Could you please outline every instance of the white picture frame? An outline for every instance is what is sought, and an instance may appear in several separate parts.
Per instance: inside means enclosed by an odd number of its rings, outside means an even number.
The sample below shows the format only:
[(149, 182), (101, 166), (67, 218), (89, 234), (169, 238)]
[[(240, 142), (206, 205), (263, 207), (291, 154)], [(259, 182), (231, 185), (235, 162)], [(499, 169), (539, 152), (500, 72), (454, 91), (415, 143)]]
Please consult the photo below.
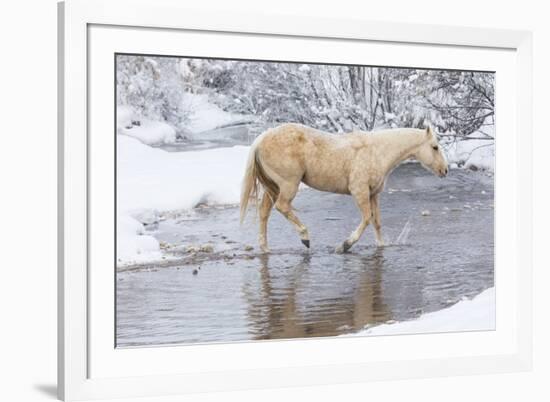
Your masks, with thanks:
[[(531, 117), (532, 71), (532, 37), (530, 32), (366, 21), (329, 20), (261, 15), (215, 15), (188, 10), (178, 0), (68, 0), (58, 6), (59, 26), (59, 232), (58, 390), (60, 398), (66, 400), (169, 395), (181, 393), (354, 382), (376, 380), (530, 370), (532, 358), (531, 323), (532, 218)], [(511, 184), (501, 190), (496, 202), (497, 229), (506, 226), (511, 236), (501, 238), (500, 254), (494, 263), (502, 265), (502, 275), (497, 276), (497, 330), (490, 333), (461, 333), (329, 340), (285, 341), (208, 346), (202, 345), (179, 347), (180, 360), (172, 358), (174, 347), (116, 351), (113, 342), (109, 347), (109, 304), (100, 304), (94, 294), (112, 292), (113, 288), (90, 268), (96, 257), (96, 249), (91, 251), (90, 209), (97, 191), (90, 191), (96, 158), (107, 158), (108, 151), (97, 150), (91, 138), (96, 127), (90, 107), (95, 101), (90, 93), (102, 74), (94, 75), (95, 50), (110, 54), (121, 50), (119, 44), (137, 42), (131, 35), (141, 35), (140, 47), (150, 46), (163, 34), (166, 52), (178, 40), (169, 38), (182, 33), (223, 37), (255, 38), (262, 41), (316, 41), (351, 48), (368, 44), (380, 47), (414, 47), (423, 54), (449, 49), (456, 54), (442, 63), (463, 67), (471, 63), (503, 63), (502, 73), (513, 96), (501, 104), (512, 118), (498, 144), (496, 184), (499, 194), (499, 180)], [(279, 59), (277, 47), (264, 46), (264, 58)], [(192, 370), (184, 364), (201, 359), (201, 368)], [(480, 60), (468, 60), (467, 53), (476, 53)], [(264, 356), (263, 364), (253, 360), (253, 356)], [(369, 357), (355, 352), (369, 350)], [(139, 362), (152, 369), (144, 372)], [(327, 353), (318, 358), (320, 349)], [(402, 354), (390, 355), (389, 350)]]

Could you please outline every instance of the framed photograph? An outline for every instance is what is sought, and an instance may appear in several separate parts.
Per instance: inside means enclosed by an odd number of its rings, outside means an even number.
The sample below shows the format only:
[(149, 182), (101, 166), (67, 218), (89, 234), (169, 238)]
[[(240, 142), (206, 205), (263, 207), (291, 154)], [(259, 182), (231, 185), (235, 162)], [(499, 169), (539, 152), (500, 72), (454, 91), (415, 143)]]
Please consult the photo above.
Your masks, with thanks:
[(63, 400), (167, 395), (171, 394), (526, 370), (531, 368), (531, 33), (518, 31), (272, 16), (207, 14), (182, 8), (179, 1), (70, 0), (59, 4), (59, 395)]

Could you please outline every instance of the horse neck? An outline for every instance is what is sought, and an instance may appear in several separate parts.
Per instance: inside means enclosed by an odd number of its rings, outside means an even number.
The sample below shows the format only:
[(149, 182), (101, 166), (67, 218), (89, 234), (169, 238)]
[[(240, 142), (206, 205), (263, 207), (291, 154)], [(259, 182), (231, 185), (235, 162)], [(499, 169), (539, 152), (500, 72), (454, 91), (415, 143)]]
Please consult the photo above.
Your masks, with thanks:
[(411, 130), (409, 131), (401, 131), (384, 134), (380, 134), (380, 144), (384, 149), (384, 160), (383, 164), (385, 168), (386, 172), (390, 172), (402, 162), (412, 157), (417, 149), (425, 140), (424, 131), (416, 130)]

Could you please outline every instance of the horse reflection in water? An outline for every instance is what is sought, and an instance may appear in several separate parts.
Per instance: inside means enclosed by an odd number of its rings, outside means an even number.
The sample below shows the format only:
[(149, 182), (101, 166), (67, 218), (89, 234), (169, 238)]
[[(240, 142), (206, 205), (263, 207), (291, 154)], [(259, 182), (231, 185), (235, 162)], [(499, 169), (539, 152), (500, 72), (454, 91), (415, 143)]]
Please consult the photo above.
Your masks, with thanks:
[[(319, 272), (312, 273), (311, 254), (306, 254), (296, 266), (284, 268), (289, 276), (282, 277), (272, 274), (272, 270), (283, 265), (277, 256), (266, 254), (261, 256), (259, 292), (252, 289), (250, 284), (244, 285), (243, 290), (248, 302), (248, 317), (250, 321), (250, 330), (253, 340), (332, 336), (359, 330), (369, 324), (384, 322), (392, 318), (388, 306), (384, 303), (381, 285), (384, 261), (383, 252), (381, 248), (370, 256), (343, 258), (342, 265), (346, 273), (340, 282), (332, 277), (332, 281), (328, 281), (323, 284), (318, 281)], [(360, 269), (346, 269), (347, 265), (361, 265)], [(327, 276), (333, 274), (327, 269)]]

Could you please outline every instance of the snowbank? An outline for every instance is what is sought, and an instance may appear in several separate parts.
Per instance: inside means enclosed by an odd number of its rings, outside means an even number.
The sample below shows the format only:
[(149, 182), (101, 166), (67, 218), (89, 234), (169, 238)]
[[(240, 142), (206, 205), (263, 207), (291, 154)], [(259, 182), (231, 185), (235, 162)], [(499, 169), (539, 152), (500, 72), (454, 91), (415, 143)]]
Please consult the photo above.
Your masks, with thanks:
[(407, 334), (430, 333), (487, 330), (494, 330), (496, 313), (495, 310), (495, 288), (491, 287), (470, 300), (463, 300), (446, 309), (430, 313), (424, 314), (415, 320), (399, 322), (391, 324), (384, 324), (368, 328), (351, 335), (365, 336)]
[[(494, 140), (490, 139), (495, 137), (495, 128), (493, 124), (485, 124), (482, 131), (473, 132), (469, 137), (474, 139), (458, 141), (450, 144), (445, 147), (448, 163), (467, 168), (476, 168), (493, 172), (495, 168), (495, 151)], [(487, 138), (489, 139), (478, 139), (480, 138)]]
[(186, 128), (192, 133), (198, 133), (215, 129), (215, 128), (250, 119), (245, 116), (230, 113), (223, 110), (209, 101), (207, 95), (201, 94), (195, 94), (187, 93), (184, 98), (185, 109), (192, 111), (191, 121)]
[(165, 123), (142, 119), (141, 118), (139, 126), (132, 126), (129, 128), (120, 128), (119, 133), (135, 138), (145, 144), (153, 145), (173, 143), (176, 141), (176, 132), (173, 127)]
[[(164, 122), (149, 120), (138, 116), (130, 107), (119, 105), (117, 108), (117, 130), (119, 134), (123, 134), (137, 139), (145, 144), (154, 145), (172, 143), (176, 142), (176, 132), (174, 128), (168, 124)], [(139, 121), (139, 125), (134, 124)]]
[(117, 217), (117, 261), (124, 264), (144, 262), (161, 259), (161, 255), (158, 241), (152, 236), (144, 234), (144, 226), (139, 222), (127, 214), (121, 214), (119, 213)]
[(241, 146), (190, 152), (169, 152), (145, 145), (136, 139), (123, 135), (117, 135), (117, 237), (118, 241), (117, 258), (121, 264), (149, 261), (160, 258), (159, 244), (153, 237), (144, 234), (143, 217), (152, 215), (150, 211), (160, 211), (190, 209), (202, 203), (211, 204), (235, 204), (239, 202), (241, 181), (248, 154), (249, 147)]
[(144, 209), (165, 210), (188, 209), (202, 203), (213, 204), (233, 204), (239, 202), (241, 180), (249, 149), (248, 145), (189, 152), (169, 152), (147, 146), (130, 137), (119, 135), (117, 139), (117, 183), (119, 208), (125, 212), (136, 213)]
[(495, 151), (494, 142), (487, 140), (464, 140), (449, 145), (446, 151), (447, 158), (449, 163), (453, 163), (466, 168), (475, 167), (483, 170), (494, 171), (495, 165)]

